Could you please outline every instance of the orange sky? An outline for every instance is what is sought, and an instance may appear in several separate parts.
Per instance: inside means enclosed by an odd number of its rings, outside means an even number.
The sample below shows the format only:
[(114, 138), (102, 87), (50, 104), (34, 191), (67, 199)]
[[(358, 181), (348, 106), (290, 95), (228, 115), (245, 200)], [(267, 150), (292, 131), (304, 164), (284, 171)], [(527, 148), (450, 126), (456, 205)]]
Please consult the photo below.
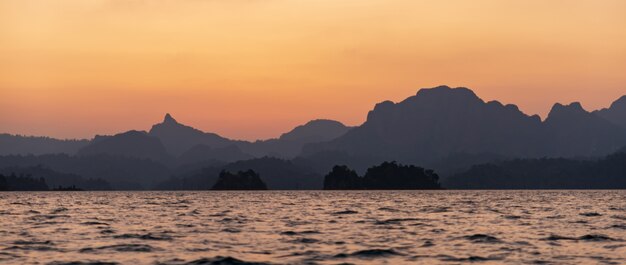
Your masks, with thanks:
[(360, 125), (374, 104), (387, 99), (398, 101), (414, 94), (418, 88), (442, 85), (471, 87), (482, 99), (518, 104), (525, 113), (545, 115), (554, 102), (582, 101), (587, 110), (603, 107), (626, 93), (626, 1), (544, 1), (509, 1), (327, 0), (54, 0), (0, 0), (0, 132), (53, 136), (63, 138), (82, 138), (134, 129), (146, 130), (169, 112), (181, 122), (231, 138), (254, 139), (274, 137), (313, 118), (333, 118), (349, 125)]

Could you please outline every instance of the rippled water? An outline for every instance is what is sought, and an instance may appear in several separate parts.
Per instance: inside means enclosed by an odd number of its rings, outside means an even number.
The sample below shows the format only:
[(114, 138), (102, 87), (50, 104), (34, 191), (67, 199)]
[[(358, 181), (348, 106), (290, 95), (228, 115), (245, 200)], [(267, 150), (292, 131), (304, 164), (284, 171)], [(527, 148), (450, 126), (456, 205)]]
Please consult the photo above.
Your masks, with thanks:
[(321, 191), (273, 191), (269, 192), (28, 192), (0, 193), (0, 264), (76, 264), (106, 262), (125, 264), (247, 264), (238, 261), (278, 264), (338, 264), (342, 263), (365, 264), (456, 264), (468, 262), (522, 264), (573, 264), (577, 263), (626, 264), (626, 191), (365, 191), (361, 192)]

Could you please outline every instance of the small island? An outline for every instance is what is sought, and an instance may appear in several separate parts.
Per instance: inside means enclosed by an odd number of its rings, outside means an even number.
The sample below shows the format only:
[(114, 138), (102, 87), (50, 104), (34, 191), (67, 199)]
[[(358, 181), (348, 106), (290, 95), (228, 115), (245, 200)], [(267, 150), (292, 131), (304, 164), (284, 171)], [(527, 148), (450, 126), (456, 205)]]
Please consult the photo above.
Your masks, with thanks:
[(59, 186), (56, 188), (52, 189), (52, 191), (84, 191), (84, 189), (78, 188), (74, 185), (70, 185), (72, 186), (63, 187), (65, 186)]
[(242, 171), (236, 173), (232, 173), (224, 170), (220, 172), (217, 181), (212, 188), (212, 190), (267, 190), (267, 186), (256, 172), (252, 170)]
[(402, 165), (395, 162), (385, 162), (380, 165), (369, 168), (363, 177), (359, 177), (357, 173), (346, 166), (335, 166), (330, 173), (325, 176), (324, 185), (324, 190), (416, 190), (420, 189), (424, 190), (441, 189), (439, 181), (439, 177), (433, 170), (429, 170), (411, 165)]

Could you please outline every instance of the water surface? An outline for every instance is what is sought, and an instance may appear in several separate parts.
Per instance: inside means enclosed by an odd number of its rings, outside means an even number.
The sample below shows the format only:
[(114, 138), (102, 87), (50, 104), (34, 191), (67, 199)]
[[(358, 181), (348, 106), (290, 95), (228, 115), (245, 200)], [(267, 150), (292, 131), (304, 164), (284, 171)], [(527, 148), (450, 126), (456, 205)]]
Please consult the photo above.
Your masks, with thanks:
[(626, 191), (308, 191), (221, 192), (24, 192), (0, 193), (0, 264), (188, 264), (244, 264), (237, 261), (275, 264), (458, 264), (463, 263), (506, 264), (626, 264)]

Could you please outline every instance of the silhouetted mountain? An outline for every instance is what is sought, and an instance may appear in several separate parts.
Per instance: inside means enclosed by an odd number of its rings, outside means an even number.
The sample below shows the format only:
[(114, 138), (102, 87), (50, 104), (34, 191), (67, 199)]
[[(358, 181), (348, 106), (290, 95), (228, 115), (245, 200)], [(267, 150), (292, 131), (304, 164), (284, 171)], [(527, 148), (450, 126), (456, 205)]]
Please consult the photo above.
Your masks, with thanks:
[(9, 175), (4, 175), (0, 174), (0, 191), (45, 191), (49, 190), (48, 186), (43, 178), (34, 178), (30, 176), (26, 175), (20, 175), (18, 176), (13, 173)]
[(324, 178), (324, 189), (340, 189), (357, 190), (361, 189), (378, 190), (399, 190), (422, 189), (440, 189), (439, 178), (432, 170), (426, 170), (420, 167), (400, 165), (394, 162), (385, 162), (380, 165), (369, 168), (364, 177), (358, 177), (355, 171), (350, 170), (347, 166), (335, 166), (331, 172)]
[(626, 96), (622, 96), (621, 98), (612, 103), (610, 107), (600, 110), (593, 112), (597, 115), (619, 126), (623, 129), (626, 129)]
[(237, 146), (233, 145), (228, 146), (219, 148), (212, 148), (208, 146), (204, 145), (196, 145), (181, 155), (177, 160), (177, 164), (180, 165), (192, 164), (204, 161), (217, 161), (232, 162), (242, 160), (252, 159), (252, 156), (242, 152)]
[(151, 136), (144, 132), (138, 131), (130, 131), (112, 136), (98, 136), (88, 145), (79, 150), (78, 155), (84, 156), (87, 155), (94, 155), (105, 154), (115, 156), (131, 157), (135, 158), (150, 159), (155, 161), (166, 162), (172, 159), (158, 138)]
[(550, 142), (551, 149), (545, 154), (552, 157), (594, 156), (602, 156), (614, 152), (619, 148), (626, 145), (626, 131), (593, 113), (586, 112), (579, 103), (573, 103), (566, 106), (559, 104), (555, 104), (544, 123)]
[(334, 139), (344, 134), (351, 128), (346, 126), (339, 122), (330, 120), (313, 120), (304, 125), (298, 126), (289, 132), (282, 134), (279, 138), (253, 142), (254, 143), (241, 142), (237, 144), (246, 152), (254, 155), (258, 157), (266, 156), (270, 156), (288, 159), (295, 157), (302, 152), (302, 147), (306, 144), (327, 141)]
[(520, 159), (477, 165), (465, 172), (452, 176), (444, 181), (444, 187), (459, 189), (622, 189), (626, 188), (626, 153), (617, 153), (598, 160), (578, 160), (557, 158), (529, 159)]
[[(468, 169), (473, 165), (519, 158), (562, 157), (591, 159), (607, 155), (626, 145), (626, 96), (616, 101), (609, 108), (589, 113), (578, 102), (567, 105), (556, 104), (544, 122), (537, 116), (524, 115), (515, 105), (504, 105), (496, 101), (485, 102), (468, 89), (442, 86), (418, 91), (416, 95), (397, 103), (386, 101), (376, 105), (368, 114), (366, 122), (358, 127), (350, 128), (332, 120), (315, 120), (299, 126), (275, 139), (252, 142), (231, 140), (212, 133), (207, 133), (179, 123), (167, 113), (162, 123), (154, 125), (149, 132), (131, 131), (110, 136), (97, 136), (92, 140), (59, 140), (42, 137), (24, 137), (0, 133), (0, 167), (32, 167), (40, 165), (60, 174), (74, 174), (89, 179), (103, 179), (116, 189), (149, 189), (159, 182), (161, 186), (176, 189), (210, 189), (223, 169), (234, 171), (252, 169), (260, 173), (270, 189), (313, 189), (323, 187), (321, 174), (332, 169), (334, 165), (343, 164), (355, 169), (357, 174), (364, 174), (369, 166), (387, 161), (423, 165), (447, 176)], [(15, 156), (2, 154), (31, 152), (77, 153), (77, 156), (59, 155)]]
[(170, 114), (166, 114), (162, 123), (154, 125), (149, 132), (149, 135), (160, 139), (167, 150), (174, 156), (179, 156), (193, 147), (199, 145), (204, 145), (213, 148), (219, 148), (234, 144), (233, 141), (230, 140), (213, 133), (206, 133), (194, 128), (178, 123)]
[[(158, 138), (162, 141), (168, 151), (175, 156), (181, 156), (187, 152), (195, 153), (199, 150), (190, 150), (200, 145), (207, 147), (203, 149), (206, 152), (208, 148), (215, 149), (220, 149), (235, 146), (242, 152), (230, 158), (227, 156), (235, 154), (224, 153), (224, 157), (210, 155), (209, 159), (215, 159), (225, 161), (232, 161), (254, 157), (273, 156), (283, 158), (290, 158), (294, 157), (301, 152), (302, 146), (307, 143), (312, 143), (331, 140), (345, 133), (349, 128), (338, 122), (329, 120), (315, 120), (296, 128), (289, 132), (284, 134), (279, 138), (252, 142), (232, 140), (225, 138), (213, 133), (207, 133), (191, 127), (178, 123), (170, 114), (166, 114), (163, 122), (152, 127), (149, 134)], [(233, 149), (224, 149), (224, 151), (236, 151)], [(197, 156), (192, 159), (197, 161), (200, 157)]]
[(345, 151), (352, 155), (378, 155), (381, 159), (398, 160), (410, 163), (422, 163), (435, 161), (439, 158), (455, 153), (468, 153), (472, 154), (487, 153), (505, 154), (516, 156), (534, 156), (542, 153), (536, 148), (546, 142), (541, 136), (542, 126), (539, 116), (527, 116), (514, 105), (503, 105), (496, 101), (485, 103), (467, 88), (450, 88), (445, 85), (431, 89), (422, 89), (416, 95), (396, 104), (389, 101), (378, 104), (368, 115), (367, 121), (362, 125), (349, 131), (344, 135), (325, 144), (309, 145), (305, 147), (308, 154), (323, 150), (338, 150)]
[(74, 154), (81, 148), (87, 145), (90, 141), (86, 140), (62, 140), (45, 137), (26, 136), (5, 134), (0, 134), (0, 155), (25, 155), (32, 154), (36, 155), (41, 154), (54, 154), (59, 153)]
[[(308, 157), (320, 151), (344, 152), (353, 157), (377, 156), (376, 160), (396, 160), (407, 163), (415, 163), (432, 165), (454, 154), (464, 154), (472, 156), (532, 157), (553, 156), (573, 157), (606, 155), (626, 144), (626, 132), (616, 126), (592, 113), (587, 112), (577, 103), (567, 106), (556, 104), (545, 123), (537, 116), (529, 116), (523, 113), (514, 105), (503, 105), (497, 101), (485, 102), (467, 88), (450, 88), (445, 85), (435, 88), (419, 90), (416, 95), (398, 103), (387, 101), (379, 104), (369, 113), (365, 123), (334, 140), (325, 143), (305, 145), (304, 157)], [(360, 162), (348, 161), (348, 166)]]
[(41, 166), (34, 166), (32, 167), (12, 167), (0, 168), (0, 173), (5, 175), (14, 174), (30, 176), (37, 179), (43, 178), (50, 187), (60, 187), (58, 186), (67, 187), (74, 186), (83, 190), (113, 190), (109, 183), (101, 179), (87, 179), (75, 174), (61, 173), (52, 170)]
[(42, 166), (58, 172), (78, 175), (84, 178), (97, 179), (101, 179), (106, 181), (116, 190), (142, 190), (151, 188), (156, 184), (170, 177), (170, 169), (162, 164), (152, 160), (125, 157), (106, 155), (80, 156), (61, 155), (17, 156), (0, 156), (0, 168), (13, 167), (33, 167)]
[(332, 140), (346, 133), (352, 127), (348, 127), (338, 121), (319, 119), (310, 121), (304, 125), (298, 126), (289, 132), (283, 134), (278, 138), (280, 140), (303, 144), (308, 143), (312, 143), (328, 141)]
[(248, 170), (246, 171), (238, 171), (237, 173), (233, 173), (226, 171), (220, 172), (219, 176), (216, 182), (212, 188), (214, 190), (267, 190), (266, 184), (263, 182), (258, 174), (252, 170)]

